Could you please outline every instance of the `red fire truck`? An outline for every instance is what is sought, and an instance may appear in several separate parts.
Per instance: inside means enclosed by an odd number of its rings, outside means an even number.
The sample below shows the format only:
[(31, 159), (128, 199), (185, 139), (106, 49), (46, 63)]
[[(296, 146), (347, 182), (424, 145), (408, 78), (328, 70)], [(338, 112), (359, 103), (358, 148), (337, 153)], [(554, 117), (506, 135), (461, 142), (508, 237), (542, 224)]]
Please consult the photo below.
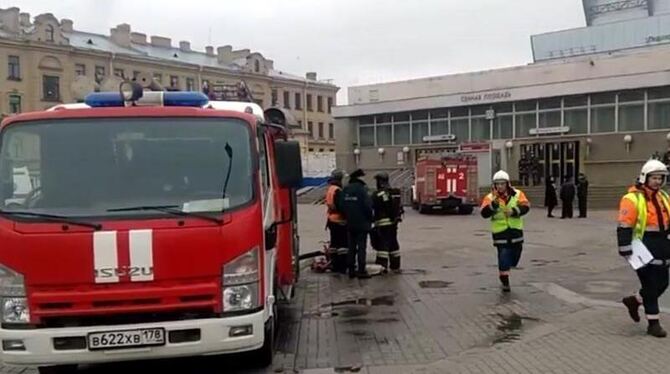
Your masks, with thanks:
[(473, 155), (457, 154), (435, 158), (425, 156), (417, 161), (415, 167), (415, 182), (413, 188), (413, 206), (421, 213), (426, 213), (436, 210), (455, 212), (459, 214), (471, 214), (477, 204), (478, 195), (477, 186), (477, 159)]
[[(121, 92), (91, 93), (83, 104), (61, 105), (52, 110), (18, 115), (3, 120), (0, 135), (0, 282), (2, 363), (13, 365), (38, 365), (41, 373), (70, 372), (78, 364), (245, 352), (251, 352), (255, 363), (269, 365), (273, 355), (273, 337), (277, 328), (276, 300), (289, 297), (297, 277), (298, 247), (295, 194), (302, 177), (299, 144), (287, 140), (286, 118), (280, 110), (263, 111), (256, 103), (212, 102), (199, 92), (146, 92), (135, 83), (122, 85)], [(35, 186), (17, 207), (15, 196), (14, 169), (27, 167)]]

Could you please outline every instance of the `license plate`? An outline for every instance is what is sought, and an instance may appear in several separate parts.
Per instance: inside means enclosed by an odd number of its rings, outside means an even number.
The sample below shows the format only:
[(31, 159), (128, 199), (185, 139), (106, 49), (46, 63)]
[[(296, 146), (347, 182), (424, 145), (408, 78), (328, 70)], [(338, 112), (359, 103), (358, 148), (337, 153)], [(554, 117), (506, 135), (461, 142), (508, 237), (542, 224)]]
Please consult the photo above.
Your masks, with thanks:
[(165, 330), (162, 328), (151, 328), (149, 329), (143, 329), (119, 331), (115, 331), (92, 333), (88, 335), (88, 344), (89, 350), (101, 350), (140, 347), (165, 345)]

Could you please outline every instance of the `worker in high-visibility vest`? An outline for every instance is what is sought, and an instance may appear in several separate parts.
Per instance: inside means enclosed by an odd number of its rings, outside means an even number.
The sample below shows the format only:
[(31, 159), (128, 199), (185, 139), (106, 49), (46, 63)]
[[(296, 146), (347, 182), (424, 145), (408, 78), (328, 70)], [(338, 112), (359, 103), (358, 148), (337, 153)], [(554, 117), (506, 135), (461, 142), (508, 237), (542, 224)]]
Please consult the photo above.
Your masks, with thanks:
[(633, 245), (635, 240), (641, 241), (653, 257), (652, 261), (645, 266), (636, 270), (641, 286), (640, 293), (623, 298), (622, 302), (628, 309), (630, 317), (636, 322), (640, 322), (639, 307), (643, 305), (648, 323), (647, 334), (656, 337), (662, 338), (668, 335), (659, 323), (659, 307), (658, 300), (667, 288), (669, 279), (670, 253), (670, 198), (662, 188), (666, 181), (668, 174), (668, 170), (665, 164), (657, 160), (649, 160), (642, 168), (636, 185), (630, 188), (627, 194), (621, 199), (618, 219), (617, 238), (620, 255), (626, 257), (633, 255)]
[(481, 205), (481, 216), (490, 220), (494, 246), (497, 248), (498, 256), (499, 279), (502, 285), (503, 292), (510, 292), (510, 270), (518, 265), (521, 256), (523, 240), (523, 216), (529, 212), (530, 204), (524, 193), (520, 190), (512, 187), (508, 173), (501, 170), (494, 174), (492, 192), (485, 196)]
[(335, 272), (346, 274), (347, 268), (348, 238), (347, 234), (346, 221), (342, 212), (342, 182), (344, 175), (342, 171), (334, 170), (331, 175), (328, 181), (329, 185), (326, 194), (327, 218), (327, 227), (330, 233), (329, 256), (331, 260), (331, 269)]
[(373, 193), (372, 200), (374, 215), (374, 229), (371, 233), (371, 243), (376, 252), (376, 264), (381, 265), (383, 269), (382, 272), (387, 273), (389, 269), (396, 273), (400, 271), (400, 251), (398, 239), (398, 224), (402, 219), (403, 210), (400, 198), (401, 198), (400, 189), (390, 187), (389, 175), (385, 172), (381, 172), (375, 175), (375, 179), (377, 184), (377, 190)]

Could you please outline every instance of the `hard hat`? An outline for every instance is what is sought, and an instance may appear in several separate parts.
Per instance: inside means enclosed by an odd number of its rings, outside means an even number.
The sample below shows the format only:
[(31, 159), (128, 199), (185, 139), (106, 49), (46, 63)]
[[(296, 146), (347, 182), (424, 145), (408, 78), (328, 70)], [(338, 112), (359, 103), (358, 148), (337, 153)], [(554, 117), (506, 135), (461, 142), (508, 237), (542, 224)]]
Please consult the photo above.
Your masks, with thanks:
[(496, 172), (493, 177), (493, 182), (510, 182), (510, 178), (507, 172), (501, 170), (497, 172)]
[(661, 161), (652, 159), (646, 162), (643, 166), (640, 173), (639, 179), (640, 183), (646, 183), (647, 177), (653, 174), (658, 174), (666, 176), (669, 174), (667, 166), (663, 163)]
[(378, 172), (374, 177), (376, 180), (387, 181), (389, 180), (389, 176), (388, 173), (384, 172)]
[(330, 180), (342, 180), (344, 176), (344, 173), (340, 170), (336, 169), (332, 171), (330, 176)]

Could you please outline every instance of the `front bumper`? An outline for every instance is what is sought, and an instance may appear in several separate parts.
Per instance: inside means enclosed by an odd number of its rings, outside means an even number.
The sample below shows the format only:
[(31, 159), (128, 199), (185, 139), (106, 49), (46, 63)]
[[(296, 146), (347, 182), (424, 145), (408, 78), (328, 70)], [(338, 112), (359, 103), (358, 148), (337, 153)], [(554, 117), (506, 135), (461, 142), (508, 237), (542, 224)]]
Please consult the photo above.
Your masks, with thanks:
[[(69, 328), (55, 328), (28, 330), (14, 330), (0, 329), (0, 340), (21, 340), (26, 348), (22, 351), (1, 351), (0, 359), (4, 364), (15, 365), (50, 365), (73, 364), (89, 364), (151, 359), (231, 353), (254, 350), (263, 346), (264, 336), (265, 311), (260, 311), (253, 314), (231, 317), (168, 322), (105, 326), (96, 326)], [(87, 349), (67, 350), (55, 350), (54, 345), (54, 338), (77, 337), (86, 338), (89, 333), (122, 330), (142, 329), (145, 328), (164, 328), (167, 336), (174, 331), (200, 329), (200, 340), (181, 343), (171, 343), (167, 337), (165, 346), (91, 351)], [(252, 325), (252, 334), (238, 337), (230, 337), (229, 332), (232, 327)]]

